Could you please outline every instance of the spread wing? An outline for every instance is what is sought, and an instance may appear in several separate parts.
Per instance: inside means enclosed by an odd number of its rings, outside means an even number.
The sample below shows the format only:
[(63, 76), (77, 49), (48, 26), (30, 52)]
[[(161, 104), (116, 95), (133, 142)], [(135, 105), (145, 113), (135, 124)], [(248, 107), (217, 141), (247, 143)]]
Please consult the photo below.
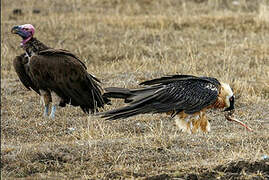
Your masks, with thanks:
[(60, 50), (49, 49), (31, 57), (30, 65), (31, 73), (36, 84), (42, 89), (48, 89), (54, 91), (57, 95), (63, 99), (65, 103), (70, 103), (75, 106), (80, 106), (84, 112), (89, 112), (89, 108), (93, 113), (99, 107), (104, 107), (104, 101), (102, 97), (101, 88), (99, 84), (98, 85), (99, 80), (88, 73), (84, 64), (77, 58), (73, 55), (66, 51)]
[[(149, 88), (151, 92), (147, 92), (147, 87), (143, 89), (134, 91), (132, 96), (134, 97), (129, 105), (121, 108), (109, 111), (103, 113), (103, 117), (107, 117), (107, 118), (112, 120), (122, 118), (126, 118), (134, 115), (148, 113), (160, 113), (169, 112), (173, 111), (177, 113), (183, 111), (188, 114), (192, 114), (198, 112), (216, 102), (218, 95), (218, 86), (203, 78), (198, 78), (196, 77), (183, 80), (172, 80), (174, 81), (168, 84), (165, 78), (166, 83), (163, 85), (157, 85), (155, 91), (152, 91), (152, 88)], [(145, 96), (141, 96), (141, 94), (145, 94)], [(138, 99), (135, 98), (137, 95)]]
[(20, 80), (25, 87), (29, 90), (33, 89), (33, 90), (39, 94), (40, 94), (39, 90), (33, 82), (29, 75), (29, 70), (28, 72), (27, 66), (24, 65), (28, 62), (28, 58), (24, 56), (26, 55), (25, 54), (21, 54), (23, 55), (18, 56), (17, 55), (13, 61), (13, 66)]

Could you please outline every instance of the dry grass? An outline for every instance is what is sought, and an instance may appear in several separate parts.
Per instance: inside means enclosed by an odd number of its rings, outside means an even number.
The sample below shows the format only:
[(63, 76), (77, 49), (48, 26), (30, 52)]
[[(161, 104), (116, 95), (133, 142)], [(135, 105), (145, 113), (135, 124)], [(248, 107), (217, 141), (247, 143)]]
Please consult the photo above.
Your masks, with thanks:
[[(101, 179), (124, 178), (170, 178), (177, 177), (193, 179), (226, 179), (230, 178), (241, 179), (264, 179), (269, 176), (268, 160), (261, 161), (262, 155), (269, 155), (269, 103), (269, 24), (268, 19), (269, 15), (268, 2), (255, 0), (211, 0), (174, 1), (150, 0), (90, 0), (64, 0), (60, 1), (46, 0), (42, 1), (6, 0), (2, 2), (1, 65), (1, 159), (2, 178), (26, 177), (31, 178), (52, 178), (56, 179), (67, 178)], [(79, 108), (69, 107), (58, 110), (55, 121), (42, 118), (42, 108), (36, 93), (27, 91), (19, 81), (12, 66), (12, 59), (22, 51), (19, 47), (20, 39), (10, 33), (11, 26), (30, 22), (37, 27), (36, 37), (51, 47), (68, 49), (77, 54), (86, 64), (90, 72), (103, 80), (103, 86), (136, 87), (139, 81), (176, 73), (212, 76), (231, 84), (236, 95), (236, 116), (255, 130), (251, 134), (238, 125), (225, 121), (223, 114), (219, 112), (210, 112), (212, 133), (188, 135), (178, 131), (173, 120), (164, 115), (145, 115), (117, 121), (108, 122), (98, 117), (85, 115)], [(123, 104), (118, 101), (113, 101), (113, 105), (105, 109), (111, 109)], [(13, 9), (21, 9), (22, 14), (14, 13)]]

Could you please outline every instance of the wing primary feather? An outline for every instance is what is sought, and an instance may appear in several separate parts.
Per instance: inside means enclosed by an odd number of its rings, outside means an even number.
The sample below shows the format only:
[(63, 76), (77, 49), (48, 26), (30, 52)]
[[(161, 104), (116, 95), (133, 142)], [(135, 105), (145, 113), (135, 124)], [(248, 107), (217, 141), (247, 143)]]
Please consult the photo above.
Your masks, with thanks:
[(196, 79), (199, 78), (191, 75), (169, 75), (171, 76), (167, 76), (151, 80), (145, 81), (140, 83), (139, 85), (147, 85), (162, 84), (167, 84), (175, 81), (184, 80), (192, 79)]
[(186, 81), (191, 80), (204, 81), (209, 82), (216, 85), (220, 85), (220, 83), (216, 78), (206, 77), (198, 77), (191, 75), (169, 75), (171, 76), (166, 76), (159, 78), (146, 81), (140, 83), (139, 85), (146, 85), (163, 84), (167, 84), (172, 83), (178, 81)]

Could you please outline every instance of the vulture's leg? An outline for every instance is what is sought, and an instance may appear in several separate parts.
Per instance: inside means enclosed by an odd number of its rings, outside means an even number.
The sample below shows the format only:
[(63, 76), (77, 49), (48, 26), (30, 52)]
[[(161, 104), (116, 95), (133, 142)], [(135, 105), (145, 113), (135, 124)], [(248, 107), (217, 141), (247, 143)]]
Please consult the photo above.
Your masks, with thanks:
[(49, 107), (51, 100), (51, 95), (49, 91), (40, 90), (41, 95), (41, 99), (42, 103), (44, 106), (44, 111), (43, 116), (46, 117), (48, 116), (49, 111)]
[(190, 128), (191, 126), (190, 130), (191, 128), (191, 133), (195, 133), (199, 130), (200, 126), (200, 116), (198, 114), (194, 114), (193, 116), (192, 114), (192, 118), (189, 123), (190, 123)]
[(177, 126), (181, 131), (185, 132), (192, 133), (191, 128), (192, 130), (192, 123), (191, 123), (189, 118), (188, 115), (183, 112), (181, 112), (176, 116), (175, 121)]
[(48, 116), (49, 112), (49, 105), (45, 105), (44, 107), (44, 111), (43, 116), (46, 117)]
[(52, 92), (52, 106), (50, 116), (51, 119), (54, 119), (55, 118), (56, 106), (58, 106), (60, 104), (61, 98), (54, 92)]
[(198, 116), (197, 114), (195, 119), (192, 119), (193, 128), (192, 131), (193, 133), (197, 131), (198, 130), (200, 130), (204, 132), (209, 132), (210, 130), (210, 124), (207, 119), (204, 111), (201, 111)]
[(210, 125), (209, 121), (208, 121), (206, 116), (205, 113), (206, 112), (201, 112), (200, 114), (201, 118), (200, 127), (203, 132), (210, 132)]
[(56, 107), (57, 106), (53, 104), (51, 109), (50, 118), (53, 119), (55, 118)]

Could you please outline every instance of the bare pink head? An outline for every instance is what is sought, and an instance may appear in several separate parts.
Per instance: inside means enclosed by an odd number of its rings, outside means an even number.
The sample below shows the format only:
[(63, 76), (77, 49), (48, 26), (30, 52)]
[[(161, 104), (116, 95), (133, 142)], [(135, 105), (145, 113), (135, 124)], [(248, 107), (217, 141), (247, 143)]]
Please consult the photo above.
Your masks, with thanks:
[(35, 29), (33, 25), (29, 24), (23, 24), (25, 25), (14, 26), (11, 31), (14, 34), (18, 34), (21, 38), (22, 36), (23, 41), (22, 42), (21, 41), (22, 45), (26, 45), (24, 44), (27, 43), (33, 36), (35, 32)]

